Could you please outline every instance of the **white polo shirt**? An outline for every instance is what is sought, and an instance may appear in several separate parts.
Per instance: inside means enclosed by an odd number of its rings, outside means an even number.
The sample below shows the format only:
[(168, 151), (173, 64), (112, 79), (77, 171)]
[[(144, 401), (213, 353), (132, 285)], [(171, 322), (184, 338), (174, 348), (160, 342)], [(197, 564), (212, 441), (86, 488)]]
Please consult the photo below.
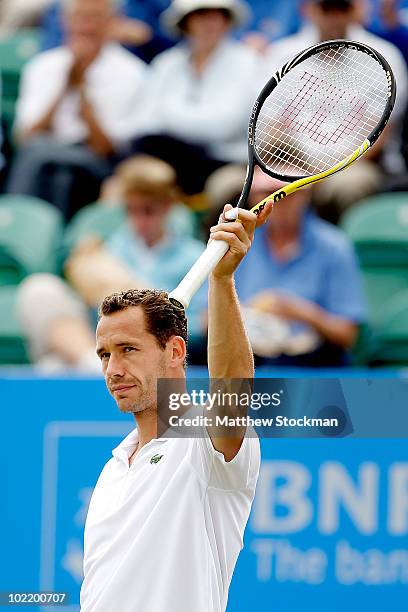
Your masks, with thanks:
[(214, 158), (223, 161), (240, 163), (247, 160), (247, 132), (249, 116), (258, 92), (253, 78), (258, 68), (259, 58), (249, 47), (237, 41), (226, 39), (214, 50), (200, 77), (192, 68), (191, 51), (187, 43), (181, 43), (157, 56), (151, 65), (138, 118), (139, 134), (166, 134), (185, 141), (206, 147)]
[(260, 451), (258, 437), (246, 437), (236, 457), (227, 464), (223, 455), (215, 450), (208, 435), (200, 439), (174, 438), (154, 439), (139, 451), (130, 468), (128, 458), (137, 443), (138, 432), (135, 428), (113, 452), (113, 457), (103, 468), (92, 497), (85, 526), (84, 571), (85, 576), (81, 591), (81, 612), (223, 612), (226, 607), (229, 586), (238, 555), (242, 547), (244, 530), (249, 516), (260, 466)]

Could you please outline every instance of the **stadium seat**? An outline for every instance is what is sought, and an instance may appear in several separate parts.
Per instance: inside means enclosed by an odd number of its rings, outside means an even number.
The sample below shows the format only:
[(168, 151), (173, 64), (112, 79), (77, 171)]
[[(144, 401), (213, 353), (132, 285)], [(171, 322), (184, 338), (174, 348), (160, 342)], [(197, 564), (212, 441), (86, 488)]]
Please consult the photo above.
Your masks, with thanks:
[(26, 276), (35, 272), (57, 272), (58, 251), (61, 243), (63, 222), (61, 214), (56, 208), (44, 201), (27, 196), (8, 195), (0, 196), (0, 285), (16, 285)]
[(356, 367), (364, 367), (369, 364), (374, 340), (373, 339), (373, 331), (371, 326), (363, 322), (359, 327), (357, 338), (351, 350), (351, 364)]
[(4, 286), (0, 288), (0, 365), (4, 365), (25, 364), (29, 362), (28, 358), (23, 334), (16, 318), (16, 297), (17, 287)]
[(103, 241), (107, 240), (110, 236), (123, 222), (125, 218), (125, 214), (124, 209), (120, 206), (111, 206), (101, 203), (96, 203), (87, 206), (78, 212), (73, 218), (67, 227), (65, 232), (63, 244), (63, 253), (66, 258), (72, 249), (83, 239), (89, 237), (97, 237)]
[(14, 119), (15, 104), (18, 96), (19, 84), (21, 72), (26, 62), (34, 56), (40, 50), (40, 31), (37, 29), (24, 29), (10, 37), (0, 40), (0, 70), (2, 82), (2, 115), (8, 127), (10, 128)]
[(377, 195), (365, 200), (347, 211), (341, 219), (341, 225), (354, 244), (362, 266), (408, 266), (408, 193), (388, 193)]
[(375, 326), (381, 323), (384, 310), (387, 306), (388, 301), (401, 291), (408, 288), (408, 193), (388, 193), (374, 196), (360, 203), (346, 212), (341, 221), (341, 225), (354, 244), (359, 258), (369, 310), (369, 322)]
[(370, 323), (375, 325), (382, 320), (384, 308), (387, 306), (388, 301), (401, 291), (408, 288), (408, 265), (405, 269), (401, 266), (376, 267), (362, 267), (363, 284), (368, 305)]
[(395, 295), (384, 307), (382, 321), (375, 334), (375, 347), (371, 356), (374, 363), (394, 365), (408, 365), (408, 291), (407, 289)]

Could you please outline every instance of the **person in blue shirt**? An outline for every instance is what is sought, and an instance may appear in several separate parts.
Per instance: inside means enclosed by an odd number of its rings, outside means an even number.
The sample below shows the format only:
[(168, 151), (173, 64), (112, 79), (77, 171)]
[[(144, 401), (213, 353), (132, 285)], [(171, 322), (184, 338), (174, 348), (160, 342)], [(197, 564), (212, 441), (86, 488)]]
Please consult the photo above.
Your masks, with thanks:
[[(237, 273), (236, 280), (237, 291), (241, 303), (248, 308), (250, 321), (249, 328), (251, 334), (254, 313), (259, 316), (258, 324), (262, 327), (253, 334), (261, 338), (263, 363), (270, 365), (325, 367), (347, 365), (348, 353), (356, 340), (360, 324), (365, 321), (366, 313), (358, 265), (351, 245), (340, 229), (318, 218), (309, 208), (309, 194), (307, 190), (297, 192), (276, 205), (266, 224), (257, 231), (253, 247)], [(282, 183), (265, 175), (260, 171), (256, 174), (251, 195), (251, 205), (255, 204), (281, 187)], [(267, 325), (271, 325), (272, 342), (269, 354), (264, 342), (268, 334)]]
[[(159, 15), (169, 6), (170, 0), (122, 0), (120, 14), (113, 25), (110, 35), (113, 40), (119, 42), (146, 62), (150, 62), (157, 54), (171, 47), (174, 43), (161, 29), (159, 23)], [(42, 26), (43, 33), (42, 40), (42, 47), (44, 51), (61, 45), (64, 38), (62, 11), (62, 2), (59, 0), (54, 3), (44, 16)]]

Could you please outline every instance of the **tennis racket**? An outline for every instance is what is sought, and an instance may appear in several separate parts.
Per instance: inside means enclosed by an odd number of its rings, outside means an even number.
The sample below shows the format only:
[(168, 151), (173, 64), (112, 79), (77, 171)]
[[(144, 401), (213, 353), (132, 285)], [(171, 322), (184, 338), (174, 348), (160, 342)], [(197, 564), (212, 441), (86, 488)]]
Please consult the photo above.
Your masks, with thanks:
[[(273, 76), (262, 90), (253, 108), (248, 128), (248, 167), (244, 185), (237, 207), (244, 207), (247, 203), (256, 165), (268, 175), (289, 183), (250, 209), (258, 216), (269, 201), (278, 202), (293, 192), (318, 182), (347, 168), (358, 159), (378, 140), (390, 117), (396, 99), (396, 82), (390, 66), (383, 56), (367, 45), (343, 40), (322, 42), (300, 53)], [(175, 290), (168, 297), (179, 308), (187, 308), (193, 296), (230, 247), (223, 241), (210, 241), (207, 248)]]

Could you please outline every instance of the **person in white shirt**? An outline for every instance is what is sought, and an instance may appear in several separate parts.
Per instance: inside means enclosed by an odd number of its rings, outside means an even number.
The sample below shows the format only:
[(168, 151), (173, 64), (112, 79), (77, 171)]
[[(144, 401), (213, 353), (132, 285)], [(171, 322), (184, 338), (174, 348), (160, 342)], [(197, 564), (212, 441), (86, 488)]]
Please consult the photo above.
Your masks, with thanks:
[(230, 38), (231, 28), (244, 24), (250, 12), (248, 6), (240, 0), (174, 0), (171, 5), (162, 15), (163, 27), (183, 40), (175, 47), (161, 54), (153, 61), (138, 122), (140, 138), (134, 145), (134, 151), (148, 153), (175, 165), (181, 186), (187, 194), (200, 193), (208, 176), (226, 163), (244, 163), (247, 153), (247, 130), (249, 114), (256, 97), (254, 79), (259, 61), (258, 56), (244, 44)]
[[(107, 297), (102, 304), (96, 335), (97, 349), (106, 383), (121, 412), (134, 415), (138, 427), (113, 452), (113, 456), (104, 467), (92, 496), (85, 526), (84, 561), (84, 580), (81, 591), (81, 612), (224, 612), (227, 604), (228, 590), (236, 561), (243, 544), (243, 535), (254, 495), (260, 464), (259, 441), (254, 432), (238, 423), (226, 432), (211, 426), (196, 431), (198, 437), (163, 437), (157, 434), (162, 412), (158, 413), (157, 379), (171, 379), (179, 393), (184, 391), (187, 329), (184, 311), (173, 306), (165, 292), (146, 290), (130, 290)], [(214, 379), (251, 379), (254, 375), (253, 356), (242, 320), (234, 283), (234, 272), (250, 248), (257, 223), (264, 222), (271, 209), (269, 204), (259, 221), (252, 212), (241, 210), (238, 221), (226, 223), (224, 215), (212, 230), (212, 239), (227, 241), (230, 248), (213, 272), (209, 281), (208, 365), (210, 377)], [(237, 406), (220, 407), (228, 417), (234, 416)], [(233, 207), (226, 205), (224, 214)]]
[(266, 80), (299, 52), (313, 45), (326, 40), (339, 39), (353, 40), (369, 45), (381, 53), (390, 64), (397, 80), (397, 100), (391, 120), (382, 138), (364, 158), (344, 172), (336, 175), (316, 186), (315, 195), (317, 203), (323, 206), (329, 202), (340, 212), (358, 200), (376, 191), (381, 188), (385, 177), (384, 173), (397, 174), (404, 170), (400, 151), (401, 143), (401, 124), (406, 105), (408, 90), (408, 78), (406, 65), (400, 51), (392, 44), (364, 29), (360, 23), (364, 17), (361, 4), (356, 0), (304, 0), (302, 8), (306, 23), (298, 33), (271, 44), (266, 54), (262, 71), (262, 82)]
[[(114, 14), (114, 0), (65, 0), (66, 45), (41, 53), (29, 62), (23, 73), (15, 125), (16, 134), (21, 147), (11, 172), (8, 191), (43, 197), (56, 205), (69, 217), (73, 212), (71, 205), (90, 185), (94, 185), (91, 201), (97, 198), (100, 181), (110, 173), (112, 157), (128, 143), (132, 136), (132, 124), (145, 72), (145, 64), (117, 44), (105, 42), (108, 25)], [(75, 176), (80, 183), (74, 197), (71, 191)], [(85, 203), (77, 201), (76, 208)]]

